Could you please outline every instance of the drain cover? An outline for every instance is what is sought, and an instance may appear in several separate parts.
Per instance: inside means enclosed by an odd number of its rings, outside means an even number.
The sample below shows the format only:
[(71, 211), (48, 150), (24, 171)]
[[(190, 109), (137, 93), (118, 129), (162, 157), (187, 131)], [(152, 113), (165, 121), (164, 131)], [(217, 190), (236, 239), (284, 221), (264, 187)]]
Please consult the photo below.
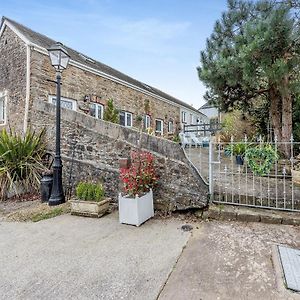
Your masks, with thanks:
[(184, 231), (191, 231), (193, 228), (193, 226), (188, 224), (184, 224), (186, 225), (182, 225), (181, 229)]
[(287, 287), (288, 288), (299, 292), (300, 290), (300, 250), (290, 248), (281, 246), (278, 246), (279, 253), (283, 269)]

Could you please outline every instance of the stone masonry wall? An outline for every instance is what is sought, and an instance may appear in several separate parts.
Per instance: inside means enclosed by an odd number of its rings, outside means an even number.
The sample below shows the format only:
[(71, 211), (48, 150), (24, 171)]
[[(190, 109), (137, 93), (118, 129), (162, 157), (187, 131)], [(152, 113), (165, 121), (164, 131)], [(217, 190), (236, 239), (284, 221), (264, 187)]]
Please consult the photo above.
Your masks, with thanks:
[[(6, 27), (0, 39), (0, 92), (7, 91), (7, 104), (6, 108), (7, 122), (7, 127), (11, 127), (18, 131), (22, 131), (24, 122), (25, 101), (26, 93), (26, 45), (10, 28)], [(5, 126), (0, 125), (0, 129)]]
[[(113, 98), (116, 108), (133, 113), (133, 126), (139, 129), (140, 123), (137, 119), (145, 114), (145, 104), (149, 102), (149, 111), (151, 115), (151, 127), (155, 127), (155, 119), (160, 119), (164, 121), (164, 135), (168, 136), (167, 132), (168, 122), (173, 119), (174, 127), (179, 128), (180, 124), (180, 110), (177, 106), (158, 100), (154, 97), (148, 96), (140, 92), (92, 73), (85, 71), (71, 65), (62, 73), (62, 97), (70, 98), (77, 101), (77, 106), (80, 110), (81, 107), (86, 108), (84, 102), (85, 96), (97, 96), (97, 101), (105, 106), (108, 99)], [(31, 103), (38, 100), (48, 101), (48, 96), (56, 93), (56, 88), (54, 83), (46, 80), (55, 80), (55, 74), (53, 68), (50, 64), (49, 57), (33, 50), (31, 56)]]
[[(155, 202), (156, 208), (167, 210), (179, 210), (191, 208), (199, 208), (206, 205), (208, 189), (188, 163), (179, 145), (165, 139), (152, 136), (127, 128), (107, 122), (70, 110), (62, 109), (62, 151), (65, 183), (67, 184), (70, 178), (74, 185), (81, 180), (100, 180), (104, 183), (107, 193), (116, 202), (119, 189), (119, 158), (129, 157), (131, 150), (138, 149), (139, 142), (142, 149), (149, 151), (155, 155), (157, 167), (160, 179), (159, 184), (155, 191)], [(32, 122), (35, 128), (41, 129), (44, 125), (47, 129), (47, 135), (50, 149), (53, 149), (55, 138), (55, 106), (44, 101), (35, 101), (33, 109)]]

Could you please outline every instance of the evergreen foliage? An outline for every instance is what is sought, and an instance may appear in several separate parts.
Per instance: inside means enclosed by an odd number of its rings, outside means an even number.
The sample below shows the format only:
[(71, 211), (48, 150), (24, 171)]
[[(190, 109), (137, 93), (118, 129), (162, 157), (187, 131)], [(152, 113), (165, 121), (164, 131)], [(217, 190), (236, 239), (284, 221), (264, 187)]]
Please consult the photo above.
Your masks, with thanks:
[(119, 123), (119, 112), (115, 107), (113, 101), (113, 99), (109, 99), (107, 102), (107, 107), (104, 112), (104, 117), (102, 118), (106, 121), (108, 121), (114, 123)]
[(15, 132), (8, 132), (4, 128), (0, 134), (0, 199), (6, 199), (8, 191), (14, 190), (15, 194), (19, 197), (19, 190), (17, 186), (21, 185), (25, 191), (38, 191), (40, 180), (42, 172), (47, 168), (43, 164), (43, 159), (46, 153), (45, 130), (43, 130), (38, 134), (28, 129), (24, 136)]
[(206, 50), (201, 52), (201, 62), (198, 72), (200, 78), (208, 88), (206, 99), (224, 111), (229, 111), (237, 108), (252, 113), (261, 111), (258, 103), (262, 104), (264, 108), (268, 107), (273, 128), (279, 140), (289, 141), (292, 131), (292, 107), (293, 99), (299, 95), (299, 91), (300, 35), (299, 24), (297, 16), (300, 1), (244, 1), (228, 0), (228, 9), (216, 23), (212, 34), (207, 41)]
[(104, 197), (104, 189), (102, 185), (103, 184), (96, 184), (89, 182), (81, 182), (77, 185), (76, 190), (76, 195), (79, 200), (88, 201), (93, 201), (97, 202), (101, 201)]

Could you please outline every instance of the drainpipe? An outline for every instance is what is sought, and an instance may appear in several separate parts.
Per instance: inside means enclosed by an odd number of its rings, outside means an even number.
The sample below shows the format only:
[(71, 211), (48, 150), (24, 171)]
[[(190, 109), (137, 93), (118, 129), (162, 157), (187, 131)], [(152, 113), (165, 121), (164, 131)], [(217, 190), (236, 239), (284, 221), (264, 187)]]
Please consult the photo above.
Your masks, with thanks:
[(28, 118), (29, 110), (30, 92), (30, 52), (31, 50), (29, 45), (27, 45), (26, 48), (26, 95), (25, 102), (24, 119), (24, 123), (23, 130), (24, 134), (26, 133), (28, 126)]

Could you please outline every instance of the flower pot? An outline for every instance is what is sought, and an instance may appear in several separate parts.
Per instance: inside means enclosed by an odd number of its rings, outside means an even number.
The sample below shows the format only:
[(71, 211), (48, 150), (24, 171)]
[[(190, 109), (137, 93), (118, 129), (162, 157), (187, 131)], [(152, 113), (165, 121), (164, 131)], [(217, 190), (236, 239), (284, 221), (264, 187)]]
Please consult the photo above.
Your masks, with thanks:
[(73, 200), (69, 201), (71, 205), (71, 214), (73, 215), (77, 215), (91, 217), (96, 217), (98, 218), (105, 214), (108, 210), (109, 206), (110, 198), (107, 198), (103, 200), (98, 202), (91, 201)]
[(294, 183), (298, 185), (300, 185), (300, 171), (292, 170), (291, 171), (293, 184)]
[(150, 188), (150, 191), (144, 195), (140, 197), (136, 196), (135, 198), (126, 197), (119, 194), (119, 219), (120, 223), (128, 224), (138, 226), (145, 222), (147, 220), (154, 216), (153, 197), (153, 193)]
[(240, 155), (236, 155), (236, 164), (239, 165), (243, 165), (244, 164), (244, 160), (242, 156)]

